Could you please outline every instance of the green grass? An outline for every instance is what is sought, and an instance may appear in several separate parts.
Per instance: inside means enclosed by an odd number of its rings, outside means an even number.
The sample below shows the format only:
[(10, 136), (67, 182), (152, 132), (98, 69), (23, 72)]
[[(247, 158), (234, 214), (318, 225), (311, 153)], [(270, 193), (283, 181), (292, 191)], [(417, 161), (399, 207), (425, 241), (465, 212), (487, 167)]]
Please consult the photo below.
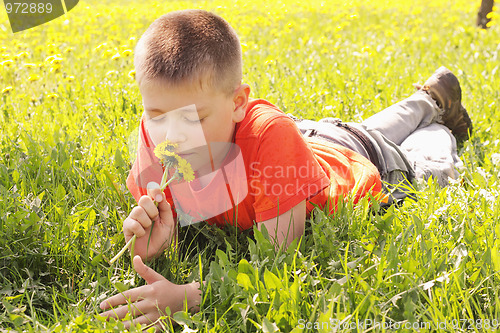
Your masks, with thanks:
[[(358, 329), (381, 331), (391, 323), (422, 325), (421, 331), (483, 331), (486, 324), (500, 326), (499, 283), (500, 258), (499, 155), (500, 116), (498, 110), (500, 80), (498, 75), (500, 44), (498, 24), (486, 32), (473, 28), (477, 6), (464, 1), (426, 1), (416, 4), (382, 1), (349, 5), (341, 1), (297, 3), (229, 2), (145, 2), (84, 1), (67, 15), (48, 24), (12, 36), (5, 14), (0, 20), (1, 61), (15, 59), (13, 67), (0, 67), (0, 90), (10, 86), (14, 89), (0, 96), (0, 330), (48, 331), (123, 330), (121, 323), (100, 321), (98, 304), (122, 285), (133, 287), (144, 283), (133, 273), (127, 254), (111, 267), (106, 263), (124, 244), (120, 226), (135, 202), (124, 186), (132, 155), (129, 144), (143, 109), (136, 84), (126, 75), (133, 69), (131, 56), (110, 60), (120, 47), (130, 48), (152, 20), (168, 10), (195, 7), (213, 10), (227, 19), (239, 32), (244, 51), (244, 80), (252, 86), (252, 96), (266, 98), (287, 112), (316, 119), (329, 115), (356, 122), (412, 94), (414, 82), (423, 82), (438, 66), (445, 65), (457, 74), (463, 88), (463, 101), (474, 123), (474, 136), (459, 149), (464, 165), (458, 180), (442, 190), (432, 181), (418, 185), (418, 202), (409, 201), (383, 212), (364, 201), (354, 207), (346, 202), (334, 217), (317, 210), (308, 222), (305, 238), (278, 254), (262, 233), (236, 235), (235, 230), (219, 230), (200, 225), (182, 229), (182, 247), (178, 253), (168, 253), (151, 265), (174, 283), (185, 283), (202, 278), (207, 281), (199, 314), (177, 313), (175, 320), (201, 332), (306, 331), (328, 332), (334, 323), (339, 325), (339, 331), (350, 331), (354, 322), (379, 324)], [(43, 59), (60, 52), (64, 60), (59, 66)], [(23, 67), (23, 63), (46, 64), (33, 69)], [(23, 51), (30, 52), (26, 59), (13, 57)], [(41, 80), (28, 81), (31, 74), (40, 74)]]

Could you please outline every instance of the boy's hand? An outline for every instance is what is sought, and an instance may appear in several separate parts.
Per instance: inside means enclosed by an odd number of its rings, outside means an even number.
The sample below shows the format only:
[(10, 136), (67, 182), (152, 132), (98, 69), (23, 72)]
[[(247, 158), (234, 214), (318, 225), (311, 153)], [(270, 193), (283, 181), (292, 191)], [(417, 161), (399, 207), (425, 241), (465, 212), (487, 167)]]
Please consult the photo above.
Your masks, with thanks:
[[(134, 207), (130, 214), (123, 223), (123, 232), (127, 243), (133, 235), (137, 235), (134, 252), (144, 260), (148, 260), (158, 256), (165, 248), (169, 246), (175, 231), (175, 224), (170, 205), (166, 200), (164, 193), (158, 188), (148, 188), (148, 195), (144, 195), (139, 199), (138, 206)], [(158, 201), (158, 207), (154, 204)]]
[(139, 256), (135, 256), (133, 260), (135, 270), (148, 284), (113, 296), (105, 300), (100, 304), (100, 308), (104, 310), (114, 308), (101, 314), (101, 316), (110, 317), (117, 319), (123, 319), (126, 314), (130, 312), (133, 320), (124, 322), (127, 328), (138, 323), (145, 324), (150, 324), (155, 323), (156, 328), (161, 328), (162, 323), (156, 322), (159, 317), (163, 316), (167, 305), (170, 309), (172, 314), (183, 309), (184, 299), (188, 300), (188, 305), (195, 309), (201, 300), (201, 294), (199, 290), (199, 284), (195, 283), (183, 285), (177, 285), (164, 278), (164, 277), (145, 265)]

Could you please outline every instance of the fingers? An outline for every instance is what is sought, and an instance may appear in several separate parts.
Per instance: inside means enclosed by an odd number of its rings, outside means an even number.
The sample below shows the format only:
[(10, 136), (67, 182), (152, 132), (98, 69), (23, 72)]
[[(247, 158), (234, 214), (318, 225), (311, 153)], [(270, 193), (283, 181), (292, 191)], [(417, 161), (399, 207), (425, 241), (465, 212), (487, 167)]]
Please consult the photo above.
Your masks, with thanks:
[[(155, 219), (158, 216), (159, 212), (157, 207), (153, 201), (150, 196), (145, 195), (140, 198), (138, 202), (139, 207), (140, 207), (146, 212), (150, 219), (151, 220)], [(163, 193), (159, 193), (160, 196), (163, 201)]]
[(150, 287), (148, 286), (140, 286), (142, 287), (135, 288), (115, 295), (101, 302), (100, 307), (103, 310), (109, 309), (109, 308), (124, 304), (128, 302), (135, 302), (142, 299), (146, 295), (147, 291)]
[(142, 300), (142, 301), (135, 302), (125, 305), (119, 307), (115, 309), (112, 309), (108, 311), (101, 313), (100, 316), (112, 318), (117, 319), (123, 319), (129, 312), (132, 317), (142, 316), (150, 310), (148, 304), (150, 302)]
[(164, 193), (162, 193), (163, 197), (163, 200), (159, 202), (157, 209), (158, 209), (160, 218), (165, 221), (168, 221), (173, 223), (173, 216), (171, 206), (167, 201), (165, 197)]
[[(130, 237), (135, 234), (138, 237), (142, 237), (145, 233), (145, 229), (151, 226), (153, 220), (160, 216), (162, 219), (173, 220), (171, 209), (171, 207), (166, 200), (164, 193), (160, 192), (158, 193), (160, 202), (157, 208), (150, 196), (145, 195), (140, 198), (138, 204), (131, 212), (123, 224), (123, 231), (125, 235)], [(152, 189), (148, 191), (155, 195)]]
[(138, 237), (142, 237), (145, 233), (145, 229), (151, 225), (151, 220), (147, 214), (142, 207), (136, 206), (132, 211), (128, 217), (127, 217), (123, 223), (123, 229), (124, 235), (130, 237), (135, 234)]
[(136, 255), (133, 259), (133, 266), (137, 273), (149, 284), (151, 284), (157, 281), (164, 280), (166, 279), (160, 274), (155, 271), (144, 264), (140, 256)]
[(147, 186), (147, 195), (158, 203), (162, 201), (164, 197), (163, 192), (160, 188), (159, 184), (158, 184), (154, 182), (150, 182)]
[[(148, 185), (148, 196), (143, 196), (139, 201), (139, 205), (144, 207), (147, 211), (149, 216), (153, 219), (159, 215), (162, 220), (173, 220), (172, 210), (170, 204), (166, 200), (165, 193), (159, 188), (153, 187)], [(156, 206), (151, 198), (159, 205)]]

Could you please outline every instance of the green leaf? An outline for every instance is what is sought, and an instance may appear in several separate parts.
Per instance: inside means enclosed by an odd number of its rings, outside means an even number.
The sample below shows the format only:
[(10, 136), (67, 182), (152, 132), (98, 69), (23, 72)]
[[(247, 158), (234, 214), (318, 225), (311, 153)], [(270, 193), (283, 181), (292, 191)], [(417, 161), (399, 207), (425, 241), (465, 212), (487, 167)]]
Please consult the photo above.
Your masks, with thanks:
[(20, 175), (17, 169), (14, 169), (13, 174), (12, 172), (13, 181), (14, 183), (18, 183), (20, 178)]
[(103, 258), (102, 253), (100, 253), (92, 259), (91, 264), (91, 265), (95, 266), (102, 261)]
[(271, 322), (267, 317), (265, 317), (263, 318), (262, 327), (262, 331), (266, 333), (270, 332), (270, 333), (279, 331), (279, 329), (276, 324)]
[(243, 273), (238, 273), (237, 278), (237, 280), (238, 284), (246, 290), (254, 289), (254, 287), (251, 280), (247, 274)]
[(254, 269), (246, 259), (243, 259), (239, 262), (238, 267), (238, 272), (248, 274), (252, 276), (254, 275)]
[(126, 291), (131, 287), (119, 281), (114, 283), (115, 288), (121, 293)]
[(264, 272), (264, 281), (267, 288), (268, 289), (274, 289), (279, 290), (283, 288), (283, 286), (281, 282), (277, 277), (276, 275), (275, 275), (266, 268)]

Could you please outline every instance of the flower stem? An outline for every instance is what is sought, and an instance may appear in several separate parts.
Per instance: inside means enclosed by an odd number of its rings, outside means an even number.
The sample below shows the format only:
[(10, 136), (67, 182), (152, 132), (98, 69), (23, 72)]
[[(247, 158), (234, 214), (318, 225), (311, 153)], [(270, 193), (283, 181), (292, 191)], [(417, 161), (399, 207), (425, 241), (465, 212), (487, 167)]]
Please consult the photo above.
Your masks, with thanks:
[(133, 236), (120, 251), (117, 255), (116, 255), (110, 260), (110, 264), (112, 264), (120, 258), (129, 246), (129, 245), (135, 241), (136, 237), (135, 233)]

